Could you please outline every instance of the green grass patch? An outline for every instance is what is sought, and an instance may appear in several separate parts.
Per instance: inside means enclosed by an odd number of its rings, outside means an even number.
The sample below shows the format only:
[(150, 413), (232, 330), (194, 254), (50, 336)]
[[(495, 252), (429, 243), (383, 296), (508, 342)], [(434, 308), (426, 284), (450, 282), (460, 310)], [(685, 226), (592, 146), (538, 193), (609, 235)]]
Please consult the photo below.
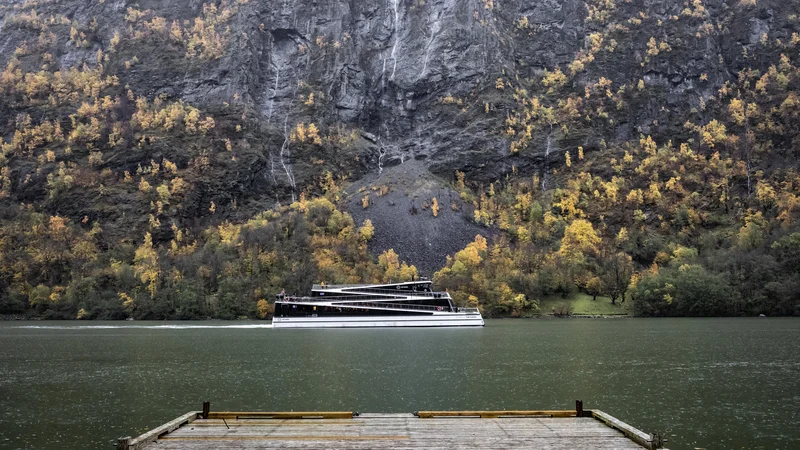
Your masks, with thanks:
[(582, 293), (577, 293), (563, 300), (560, 295), (550, 296), (540, 300), (540, 311), (542, 315), (552, 315), (554, 310), (562, 303), (570, 303), (573, 309), (572, 315), (612, 315), (629, 314), (627, 307), (630, 301), (629, 299), (625, 304), (620, 304), (619, 298), (616, 305), (612, 305), (610, 298), (598, 296), (596, 301), (592, 300), (592, 296)]

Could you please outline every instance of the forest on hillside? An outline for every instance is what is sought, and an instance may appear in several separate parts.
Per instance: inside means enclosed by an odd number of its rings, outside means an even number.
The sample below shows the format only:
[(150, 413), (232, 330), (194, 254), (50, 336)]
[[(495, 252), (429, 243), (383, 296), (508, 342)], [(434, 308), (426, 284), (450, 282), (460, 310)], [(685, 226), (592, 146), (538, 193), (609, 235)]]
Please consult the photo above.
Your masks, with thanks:
[[(466, 93), (435, 96), (429, 106), (459, 130), (463, 121), (486, 124), (486, 132), (506, 147), (486, 149), (486, 154), (501, 152), (508, 171), (489, 177), (473, 164), (437, 176), (440, 183), (458, 194), (461, 204), (426, 198), (423, 209), (408, 212), (436, 217), (446, 207), (485, 229), (432, 276), (438, 287), (448, 290), (458, 304), (478, 306), (487, 317), (525, 317), (539, 314), (539, 299), (557, 294), (567, 298), (578, 292), (607, 297), (641, 316), (800, 315), (800, 128), (800, 3), (792, 1), (777, 9), (759, 0), (718, 1), (713, 15), (702, 0), (686, 1), (652, 15), (639, 1), (589, 0), (581, 12), (584, 43), (568, 63), (549, 66), (529, 77), (512, 67), (499, 67)], [(119, 319), (268, 318), (276, 291), (305, 293), (314, 282), (359, 283), (406, 280), (420, 275), (409, 255), (369, 248), (376, 229), (369, 219), (357, 224), (346, 208), (354, 195), (365, 210), (388, 189), (377, 184), (359, 192), (349, 188), (366, 168), (366, 130), (353, 123), (333, 121), (321, 111), (331, 107), (322, 87), (299, 80), (292, 104), (299, 114), (276, 125), (242, 93), (233, 92), (225, 102), (192, 103), (172, 94), (144, 89), (157, 75), (146, 65), (168, 62), (177, 72), (163, 74), (167, 82), (201, 69), (245, 45), (236, 27), (251, 2), (244, 0), (205, 3), (192, 20), (169, 20), (154, 10), (128, 6), (120, 23), (104, 17), (74, 18), (53, 1), (4, 4), (1, 33), (14, 43), (0, 77), (0, 314), (51, 319)], [(724, 41), (741, 22), (764, 16), (767, 7), (782, 25), (760, 34), (751, 42), (724, 42), (725, 51), (708, 58), (726, 62), (726, 73), (703, 73), (691, 80), (693, 101), (676, 103), (664, 64), (690, 64), (690, 56), (714, 41)], [(524, 15), (514, 15), (502, 40), (532, 39), (541, 31)], [(312, 39), (302, 52), (324, 59), (348, 40)], [(618, 130), (646, 109), (655, 118), (625, 135)], [(473, 27), (500, 6), (481, 0)]]

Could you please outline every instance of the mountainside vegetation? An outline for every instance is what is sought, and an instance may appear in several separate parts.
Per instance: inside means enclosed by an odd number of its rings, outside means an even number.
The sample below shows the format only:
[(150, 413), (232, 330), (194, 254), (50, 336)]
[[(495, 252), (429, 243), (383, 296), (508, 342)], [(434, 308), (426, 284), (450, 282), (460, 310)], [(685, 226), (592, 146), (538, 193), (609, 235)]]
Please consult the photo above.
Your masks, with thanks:
[[(479, 306), (486, 316), (524, 317), (540, 314), (539, 299), (573, 295), (606, 296), (640, 316), (800, 315), (800, 95), (800, 1), (738, 0), (552, 2), (552, 13), (515, 2), (399, 1), (401, 11), (373, 5), (389, 27), (378, 57), (369, 50), (370, 34), (344, 28), (326, 36), (327, 23), (288, 26), (275, 3), (223, 0), (179, 10), (156, 0), (115, 9), (101, 0), (73, 9), (59, 1), (31, 1), (0, 5), (0, 146), (0, 314), (65, 319), (269, 318), (275, 292), (305, 293), (313, 282), (350, 283), (408, 280), (420, 275), (415, 263), (420, 256), (375, 246), (373, 236), (388, 232), (352, 216), (368, 216), (390, 189), (385, 184), (354, 190), (364, 175), (413, 159), (430, 165), (431, 180), (456, 194), (458, 202), (432, 196), (395, 211), (436, 221), (448, 209), (481, 231), (431, 276), (459, 305)], [(488, 66), (465, 78), (450, 66), (438, 67), (462, 41), (433, 42), (445, 25), (430, 22), (428, 32), (410, 26), (440, 8), (474, 30), (463, 40), (497, 56), (474, 56)], [(410, 82), (411, 66), (397, 53), (422, 38), (443, 51)], [(557, 53), (539, 51), (554, 33), (570, 34)], [(326, 78), (332, 72), (345, 74), (341, 86)], [(542, 19), (550, 16), (563, 19), (559, 28)]]

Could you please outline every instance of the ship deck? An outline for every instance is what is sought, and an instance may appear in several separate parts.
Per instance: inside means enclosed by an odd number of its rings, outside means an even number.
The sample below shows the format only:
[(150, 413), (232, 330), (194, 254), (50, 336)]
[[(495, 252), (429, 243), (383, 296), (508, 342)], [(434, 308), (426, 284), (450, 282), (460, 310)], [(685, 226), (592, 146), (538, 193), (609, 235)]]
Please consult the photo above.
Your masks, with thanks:
[(344, 412), (209, 412), (192, 412), (134, 439), (126, 438), (120, 439), (118, 450), (151, 449), (158, 450), (251, 449), (297, 448), (308, 449), (364, 449), (373, 448), (398, 449), (488, 448), (501, 449), (524, 448), (557, 449), (591, 448), (596, 449), (627, 449), (660, 448), (659, 439), (642, 432), (598, 410), (574, 411), (463, 411), (423, 412), (403, 414), (359, 414)]

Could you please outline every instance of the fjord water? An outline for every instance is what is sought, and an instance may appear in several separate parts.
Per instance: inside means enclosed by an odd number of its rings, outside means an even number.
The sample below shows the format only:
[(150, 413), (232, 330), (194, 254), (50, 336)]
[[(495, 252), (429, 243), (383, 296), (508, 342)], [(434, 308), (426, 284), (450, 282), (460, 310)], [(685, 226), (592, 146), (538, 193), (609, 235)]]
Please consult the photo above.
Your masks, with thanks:
[(599, 408), (641, 429), (667, 434), (670, 449), (800, 448), (797, 405), (800, 401), (800, 319), (657, 319), (489, 320), (483, 329), (411, 329), (301, 330), (271, 329), (261, 323), (221, 322), (8, 322), (0, 324), (0, 448), (112, 448), (117, 436), (136, 435), (210, 401), (214, 410), (338, 410), (372, 412), (411, 412), (416, 410), (574, 408), (574, 399), (583, 399), (587, 408)]

